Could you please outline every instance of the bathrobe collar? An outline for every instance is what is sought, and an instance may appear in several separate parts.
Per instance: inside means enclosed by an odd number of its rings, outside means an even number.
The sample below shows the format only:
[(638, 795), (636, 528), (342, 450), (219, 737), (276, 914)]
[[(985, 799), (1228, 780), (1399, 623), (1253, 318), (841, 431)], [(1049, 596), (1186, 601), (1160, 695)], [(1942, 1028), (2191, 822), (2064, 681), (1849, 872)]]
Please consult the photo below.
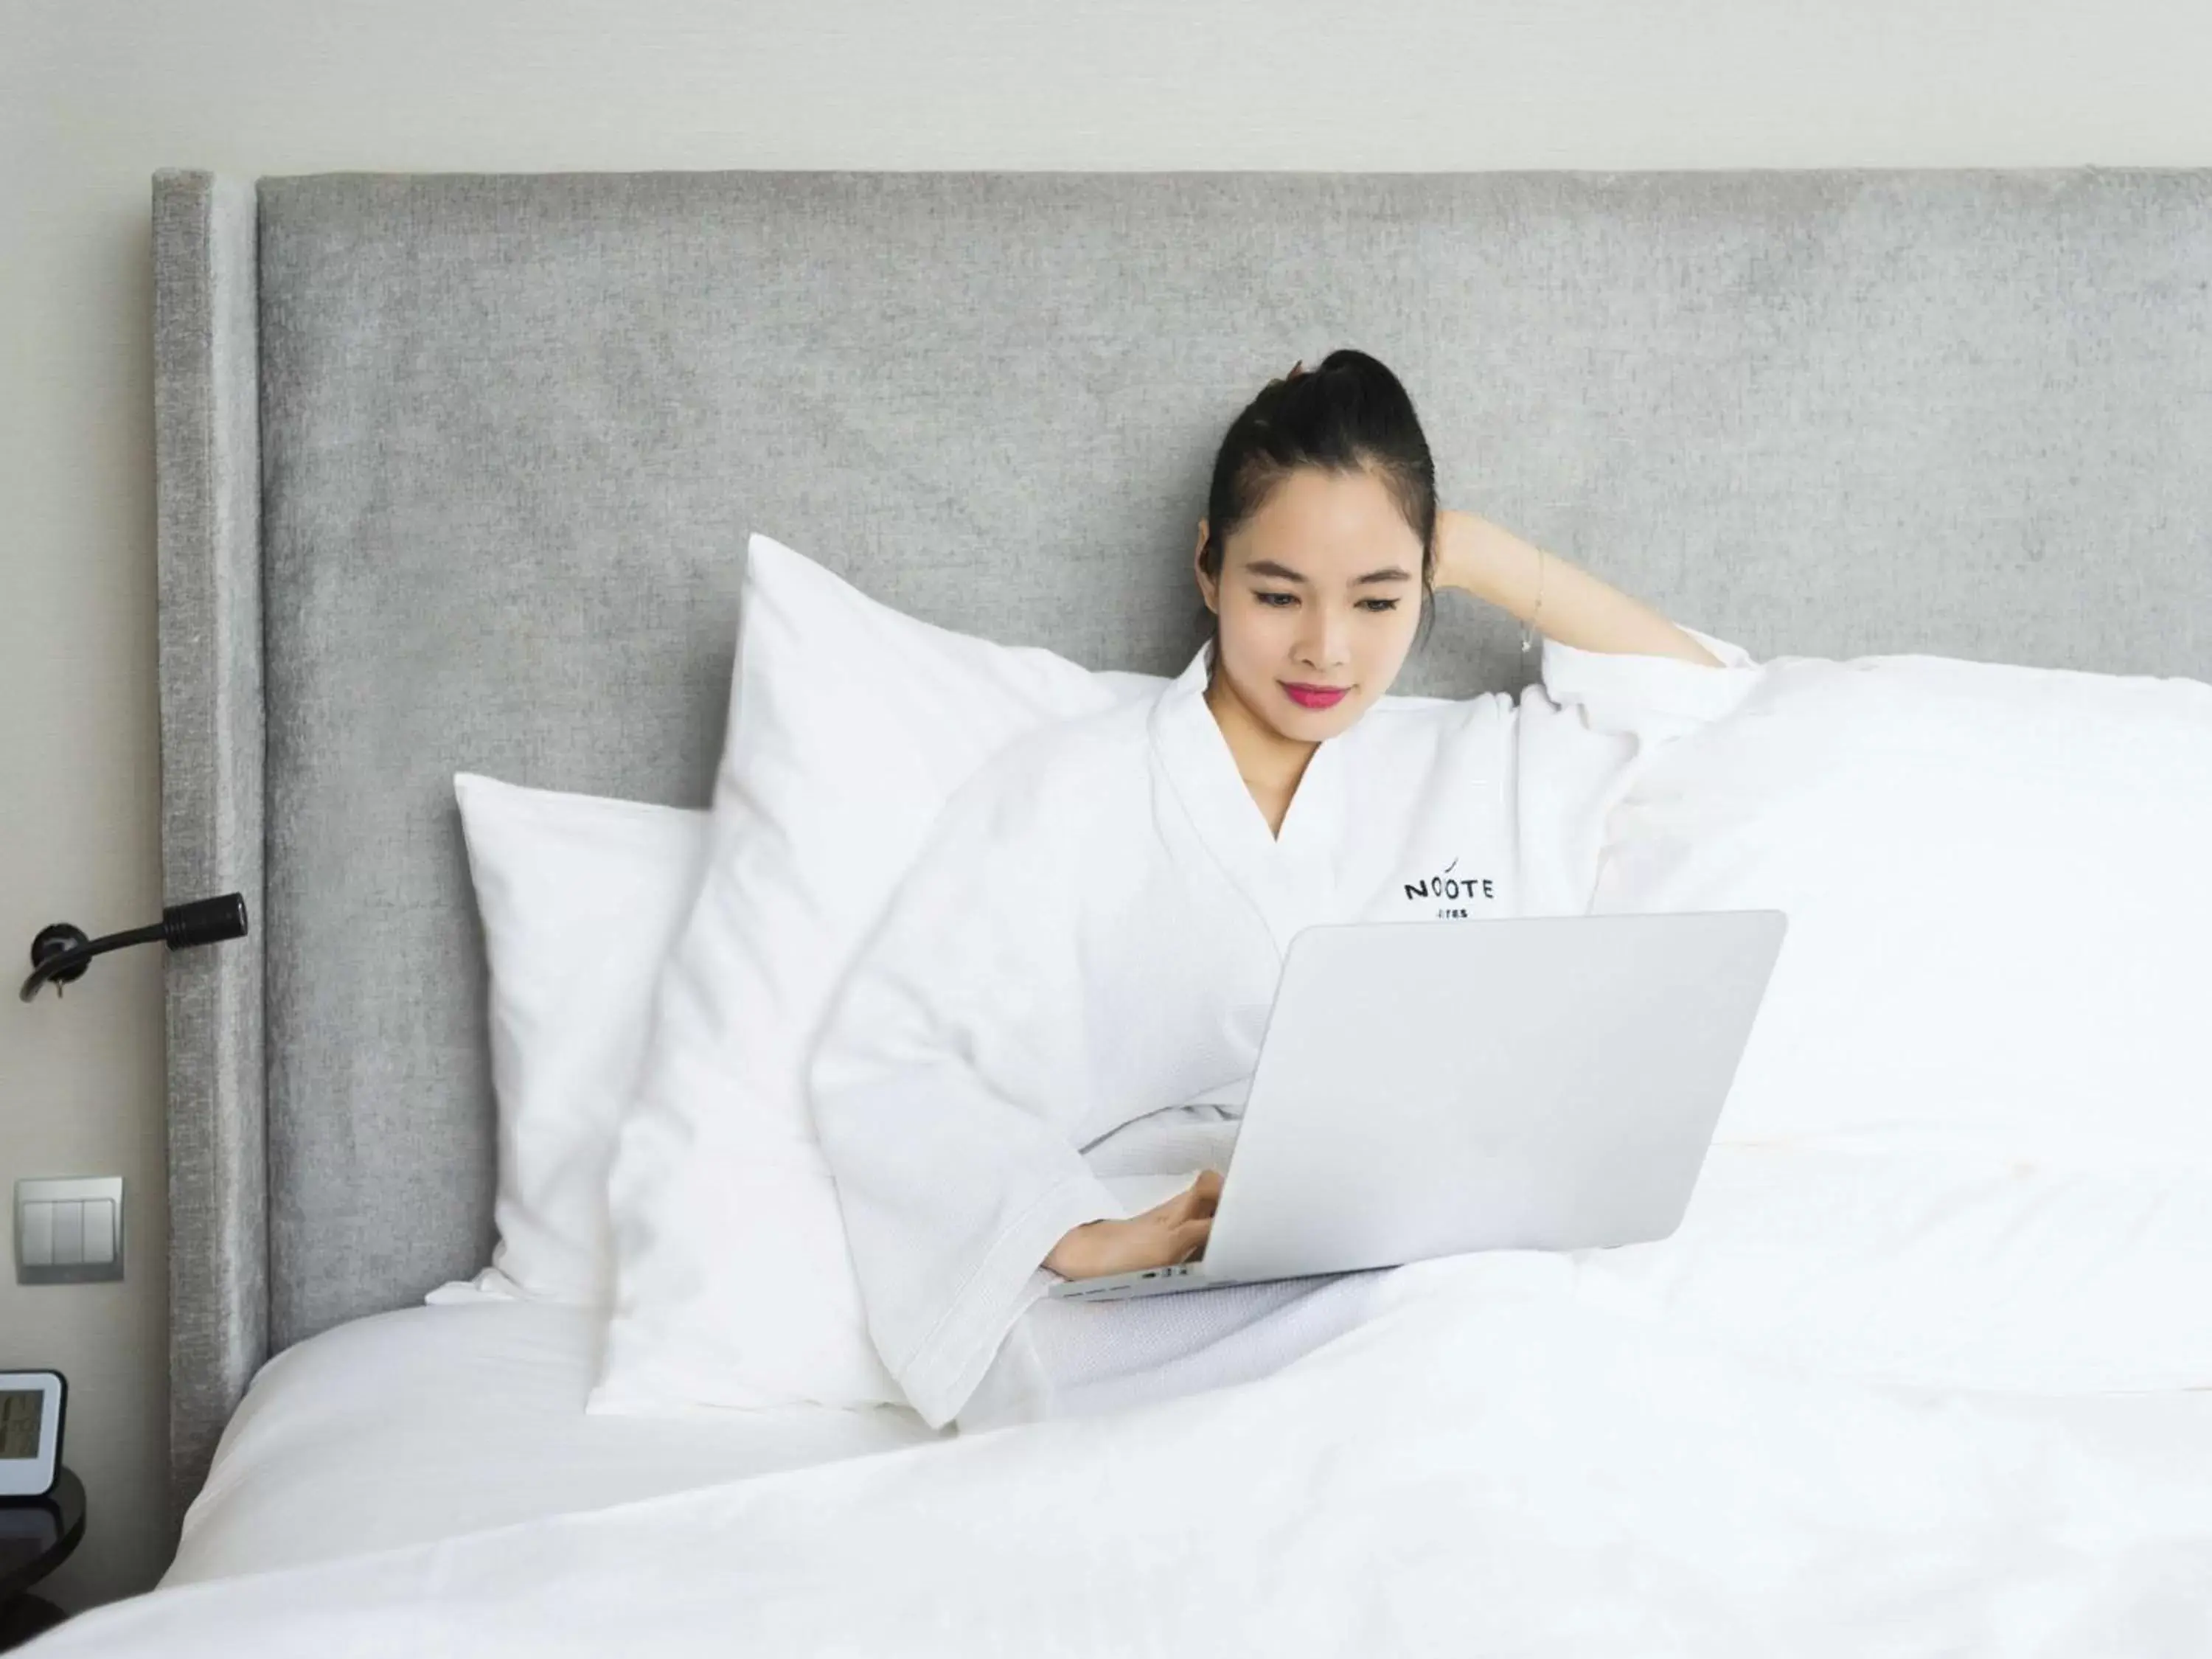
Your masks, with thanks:
[(1259, 910), (1279, 952), (1286, 951), (1294, 933), (1329, 916), (1347, 823), (1345, 738), (1322, 741), (1309, 762), (1277, 835), (1270, 835), (1263, 813), (1243, 782), (1224, 736), (1205, 700), (1210, 642), (1161, 693), (1151, 719), (1152, 744), (1171, 787), (1198, 834), (1231, 881)]

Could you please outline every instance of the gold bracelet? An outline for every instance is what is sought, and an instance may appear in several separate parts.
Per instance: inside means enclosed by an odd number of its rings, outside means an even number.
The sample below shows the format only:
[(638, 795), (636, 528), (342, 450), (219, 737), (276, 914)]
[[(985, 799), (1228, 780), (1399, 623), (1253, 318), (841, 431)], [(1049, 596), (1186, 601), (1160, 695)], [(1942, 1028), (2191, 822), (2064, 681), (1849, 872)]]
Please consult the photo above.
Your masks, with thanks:
[(1531, 641), (1531, 631), (1540, 611), (1542, 599), (1543, 577), (1545, 556), (1541, 549), (1538, 547), (1535, 550), (1538, 565), (1538, 574), (1535, 600), (1528, 618), (1523, 624), (1521, 650), (1524, 656), (1529, 649)]

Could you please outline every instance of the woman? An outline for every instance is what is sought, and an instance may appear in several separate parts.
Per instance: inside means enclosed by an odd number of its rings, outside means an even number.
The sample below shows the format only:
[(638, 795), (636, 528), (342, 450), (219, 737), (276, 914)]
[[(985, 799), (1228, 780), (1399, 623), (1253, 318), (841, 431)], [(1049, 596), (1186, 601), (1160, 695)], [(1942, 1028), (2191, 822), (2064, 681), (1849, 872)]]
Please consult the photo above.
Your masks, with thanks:
[(1384, 699), (1438, 586), (1486, 598), (1569, 648), (1676, 658), (1692, 673), (1750, 665), (1740, 648), (1691, 631), (1476, 516), (1438, 511), (1431, 458), (1409, 398), (1392, 372), (1365, 353), (1343, 349), (1268, 384), (1232, 423), (1219, 449), (1194, 559), (1213, 637), (1158, 696), (1031, 735), (998, 756), (951, 801), (827, 1018), (810, 1071), (816, 1124), (836, 1184), (872, 1335), (886, 1364), (925, 1420), (969, 1429), (1146, 1400), (1261, 1374), (1370, 1315), (1388, 1271), (1098, 1304), (1042, 1298), (1051, 1282), (1186, 1261), (1201, 1250), (1281, 961), (1292, 935), (1313, 923), (1580, 913), (1587, 908), (1604, 810), (1626, 785), (1644, 734), (1597, 731), (1540, 690), (1460, 700)]

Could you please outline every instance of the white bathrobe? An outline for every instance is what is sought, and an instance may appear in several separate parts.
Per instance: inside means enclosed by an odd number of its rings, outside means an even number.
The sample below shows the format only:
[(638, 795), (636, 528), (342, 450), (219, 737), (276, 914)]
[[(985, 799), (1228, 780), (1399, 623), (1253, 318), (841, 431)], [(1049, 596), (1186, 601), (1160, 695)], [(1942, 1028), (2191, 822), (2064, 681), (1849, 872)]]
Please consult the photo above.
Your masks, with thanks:
[[(1018, 739), (957, 792), (841, 988), (811, 1060), (814, 1119), (837, 1189), (872, 1337), (890, 1370), (927, 1422), (969, 1429), (1231, 1382), (1270, 1369), (1364, 1317), (1381, 1272), (1096, 1304), (1040, 1301), (1056, 1277), (1041, 1264), (1060, 1237), (1080, 1223), (1133, 1214), (1226, 1159), (1285, 951), (1299, 930), (1320, 923), (1583, 914), (1595, 886), (1606, 814), (1657, 741), (1694, 723), (1679, 712), (1700, 696), (1558, 704), (1541, 685), (1461, 701), (1387, 697), (1313, 754), (1277, 835), (1271, 835), (1203, 698), (1207, 652), (1154, 696)], [(1662, 681), (1753, 666), (1741, 648), (1692, 630), (1725, 667), (1633, 658)], [(1569, 652), (1597, 678), (1622, 667)]]

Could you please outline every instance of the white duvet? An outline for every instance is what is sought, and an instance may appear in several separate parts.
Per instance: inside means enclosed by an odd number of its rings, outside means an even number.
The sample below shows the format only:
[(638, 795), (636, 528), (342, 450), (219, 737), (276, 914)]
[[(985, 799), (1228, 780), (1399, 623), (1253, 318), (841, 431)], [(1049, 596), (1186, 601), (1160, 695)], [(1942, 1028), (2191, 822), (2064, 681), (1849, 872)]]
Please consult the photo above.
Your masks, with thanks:
[[(1468, 1654), (1565, 1655), (2197, 1654), (2212, 1651), (2212, 1408), (2185, 1340), (2148, 1329), (2203, 1327), (2210, 1211), (2186, 1185), (2075, 1188), (2073, 1177), (1914, 1162), (1887, 1170), (1818, 1155), (1717, 1147), (1676, 1249), (1457, 1257), (1395, 1273), (1376, 1317), (1261, 1380), (1134, 1409), (1008, 1428), (304, 1566), (181, 1586), (82, 1614), (33, 1650), (42, 1656), (745, 1654)], [(2074, 1316), (2104, 1296), (2134, 1299), (2093, 1327), (2088, 1356)], [(2096, 1389), (2165, 1365), (2161, 1390), (2127, 1395)]]

